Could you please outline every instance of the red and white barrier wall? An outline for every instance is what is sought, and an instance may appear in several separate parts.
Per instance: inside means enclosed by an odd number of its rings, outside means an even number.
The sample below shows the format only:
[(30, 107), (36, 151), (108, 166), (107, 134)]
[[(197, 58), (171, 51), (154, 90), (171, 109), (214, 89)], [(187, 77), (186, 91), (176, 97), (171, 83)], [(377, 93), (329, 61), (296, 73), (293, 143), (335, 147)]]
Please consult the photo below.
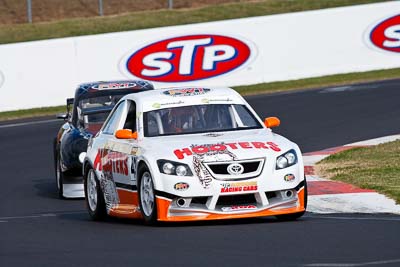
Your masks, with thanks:
[(212, 86), (233, 86), (320, 76), (343, 73), (400, 67), (400, 1), (382, 3), (240, 19), (115, 33), (12, 44), (0, 45), (0, 111), (65, 104), (65, 98), (73, 96), (74, 89), (78, 83), (90, 81), (141, 78), (153, 81), (157, 87), (187, 85)]

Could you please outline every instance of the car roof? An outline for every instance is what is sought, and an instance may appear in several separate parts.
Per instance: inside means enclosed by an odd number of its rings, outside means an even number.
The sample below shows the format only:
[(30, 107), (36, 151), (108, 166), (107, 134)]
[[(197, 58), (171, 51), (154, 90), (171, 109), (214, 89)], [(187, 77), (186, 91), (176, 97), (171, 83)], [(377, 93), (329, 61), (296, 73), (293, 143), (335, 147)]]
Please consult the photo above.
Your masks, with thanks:
[(161, 106), (166, 107), (201, 104), (216, 103), (246, 104), (242, 97), (235, 90), (226, 87), (222, 88), (218, 87), (176, 87), (172, 88), (167, 88), (157, 89), (150, 91), (141, 92), (137, 94), (131, 94), (127, 95), (122, 99), (130, 99), (142, 105), (144, 111), (152, 110), (160, 108)]
[(109, 95), (123, 95), (147, 91), (154, 89), (152, 83), (142, 80), (118, 80), (114, 81), (101, 81), (85, 83), (79, 84), (75, 92), (75, 96), (73, 99), (67, 99), (67, 105), (72, 100), (74, 106), (72, 112), (72, 121), (73, 125), (77, 126), (77, 106), (80, 100), (90, 97), (104, 96)]
[(141, 80), (118, 80), (114, 81), (101, 81), (85, 83), (80, 84), (77, 88), (75, 92), (75, 99), (80, 99), (93, 94), (108, 94), (109, 92), (113, 92), (117, 91), (121, 92), (126, 91), (126, 94), (143, 91), (152, 90), (154, 89), (153, 85), (150, 82)]

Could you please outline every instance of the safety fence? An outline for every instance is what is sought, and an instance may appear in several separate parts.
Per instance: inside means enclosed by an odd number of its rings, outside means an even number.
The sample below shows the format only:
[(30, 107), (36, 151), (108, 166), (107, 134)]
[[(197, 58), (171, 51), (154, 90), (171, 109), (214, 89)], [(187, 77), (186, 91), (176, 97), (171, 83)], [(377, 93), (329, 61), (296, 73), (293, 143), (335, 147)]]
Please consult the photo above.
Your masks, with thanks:
[(163, 9), (169, 9), (192, 8), (210, 5), (227, 3), (242, 2), (248, 2), (253, 0), (0, 0), (0, 24), (23, 23), (29, 22), (31, 23), (63, 19), (82, 17), (90, 17), (97, 16), (121, 14), (129, 12)]

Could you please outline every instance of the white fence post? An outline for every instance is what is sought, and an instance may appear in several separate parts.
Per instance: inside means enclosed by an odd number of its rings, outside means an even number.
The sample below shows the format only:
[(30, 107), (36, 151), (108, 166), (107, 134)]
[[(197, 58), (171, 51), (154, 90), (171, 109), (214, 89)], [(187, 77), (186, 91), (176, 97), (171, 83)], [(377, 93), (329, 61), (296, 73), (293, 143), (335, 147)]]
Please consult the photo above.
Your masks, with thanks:
[(98, 0), (99, 12), (99, 16), (103, 16), (104, 15), (103, 10), (103, 0)]
[(168, 0), (168, 7), (169, 9), (173, 9), (173, 0)]
[(27, 14), (28, 22), (31, 23), (32, 23), (32, 0), (27, 0)]

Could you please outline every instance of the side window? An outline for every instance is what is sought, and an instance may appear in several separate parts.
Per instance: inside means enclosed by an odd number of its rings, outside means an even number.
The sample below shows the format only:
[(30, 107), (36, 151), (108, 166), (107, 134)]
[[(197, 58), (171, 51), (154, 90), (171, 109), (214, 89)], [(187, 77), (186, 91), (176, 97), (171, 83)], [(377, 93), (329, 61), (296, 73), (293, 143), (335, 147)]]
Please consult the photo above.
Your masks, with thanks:
[(136, 130), (136, 105), (134, 101), (128, 100), (128, 110), (126, 119), (124, 125), (123, 129), (129, 129), (133, 131), (131, 132), (135, 132)]
[(103, 129), (103, 133), (113, 135), (117, 128), (120, 121), (122, 115), (125, 109), (126, 104), (125, 100), (124, 102), (121, 102), (116, 109), (113, 110), (115, 111), (111, 114), (110, 115), (105, 124)]

